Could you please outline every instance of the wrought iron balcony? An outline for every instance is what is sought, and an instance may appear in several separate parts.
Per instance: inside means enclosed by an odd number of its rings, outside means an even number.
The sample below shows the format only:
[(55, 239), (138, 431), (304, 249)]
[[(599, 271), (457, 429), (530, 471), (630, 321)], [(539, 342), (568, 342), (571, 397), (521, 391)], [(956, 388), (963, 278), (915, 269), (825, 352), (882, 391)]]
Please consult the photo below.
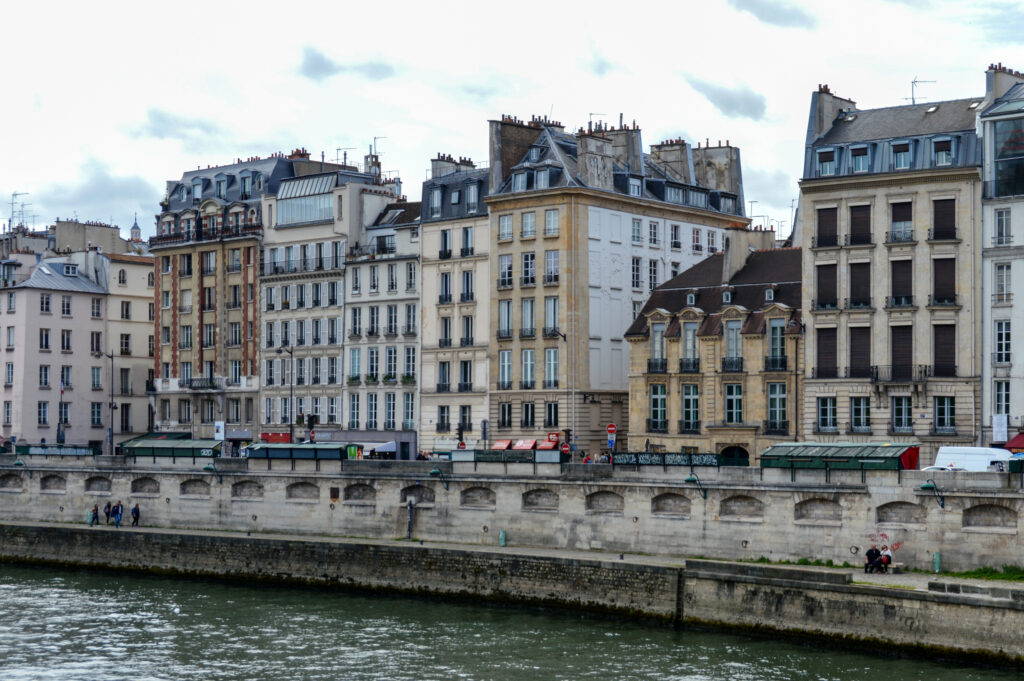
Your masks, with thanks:
[(763, 432), (768, 435), (789, 435), (789, 420), (765, 420), (763, 423)]
[(897, 296), (888, 296), (885, 300), (885, 307), (888, 309), (909, 308), (914, 306), (914, 295), (899, 295)]
[(701, 427), (701, 420), (695, 420), (681, 419), (678, 423), (678, 430), (679, 434), (699, 434)]
[(786, 355), (770, 355), (765, 357), (764, 369), (766, 372), (781, 371), (786, 371), (788, 363)]
[(866, 245), (873, 245), (872, 233), (851, 233), (846, 235), (845, 236), (844, 241), (845, 245), (851, 246)]
[(699, 358), (681, 358), (679, 362), (679, 373), (699, 373), (700, 369), (700, 365)]
[(452, 343), (452, 338), (440, 338), (438, 342), (438, 346), (443, 348), (444, 347), (451, 347)]
[(512, 329), (503, 329), (499, 328), (497, 331), (497, 340), (508, 340), (512, 338), (513, 334)]
[(446, 382), (441, 383), (437, 383), (436, 388), (436, 392), (441, 393), (445, 393), (450, 392), (450, 383)]
[(820, 366), (812, 368), (812, 379), (833, 379), (839, 377), (838, 367), (834, 366)]
[(724, 373), (728, 373), (743, 372), (743, 357), (723, 357), (721, 360), (721, 371)]
[(190, 390), (216, 390), (221, 387), (220, 382), (216, 377), (200, 377), (198, 378), (190, 378), (188, 381), (188, 386)]
[(835, 233), (830, 235), (812, 235), (812, 241), (811, 248), (818, 248), (837, 247), (839, 244), (838, 237)]
[(649, 358), (647, 361), (647, 373), (654, 374), (662, 374), (667, 373), (667, 368), (668, 360), (665, 358)]
[(844, 307), (849, 310), (870, 310), (872, 307), (872, 301), (870, 297), (864, 298), (849, 298), (845, 299)]
[(460, 302), (466, 303), (467, 302), (474, 302), (475, 299), (474, 292), (470, 291), (461, 293), (460, 298)]
[(536, 333), (535, 328), (529, 327), (531, 328), (521, 328), (519, 334), (520, 339), (531, 339), (535, 337)]
[(559, 282), (559, 273), (546, 273), (544, 276), (544, 285), (557, 285)]
[(545, 379), (543, 382), (543, 389), (557, 389), (559, 385), (558, 379)]
[(512, 381), (497, 381), (497, 390), (512, 390)]
[(445, 294), (440, 294), (438, 298), (438, 304), (450, 304), (452, 301), (452, 295), (449, 293)]
[(928, 302), (928, 306), (945, 307), (954, 307), (958, 305), (957, 295), (953, 294), (954, 295), (939, 296), (929, 295)]
[(530, 390), (534, 389), (535, 385), (535, 380), (520, 380), (520, 389), (525, 390)]
[(646, 421), (646, 432), (651, 433), (668, 433), (668, 421), (665, 419), (654, 419), (648, 418)]
[(927, 241), (945, 241), (958, 240), (957, 231), (955, 227), (953, 228), (944, 228), (940, 229), (932, 228), (928, 230), (928, 234)]
[(811, 308), (814, 310), (834, 310), (838, 309), (838, 298), (831, 298), (829, 299), (814, 299), (811, 303)]
[(460, 340), (460, 347), (469, 347), (473, 345), (474, 341), (473, 337), (462, 337)]
[(461, 257), (466, 257), (474, 255), (474, 247), (470, 246), (468, 247), (462, 247), (460, 251)]
[(452, 252), (450, 249), (441, 249), (438, 254), (438, 258), (443, 260), (451, 258)]
[(472, 382), (458, 382), (458, 392), (462, 393), (463, 392), (472, 392)]

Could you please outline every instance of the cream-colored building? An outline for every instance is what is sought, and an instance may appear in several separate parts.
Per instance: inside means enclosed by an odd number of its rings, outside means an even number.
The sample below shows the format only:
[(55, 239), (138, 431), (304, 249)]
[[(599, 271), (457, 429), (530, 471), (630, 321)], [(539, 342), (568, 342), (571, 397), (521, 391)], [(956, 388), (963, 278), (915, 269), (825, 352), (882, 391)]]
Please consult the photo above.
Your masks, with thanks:
[(490, 218), (491, 315), (490, 422), (494, 440), (568, 439), (577, 449), (594, 452), (607, 446), (606, 425), (616, 423), (620, 438), (627, 437), (629, 349), (623, 335), (638, 314), (652, 289), (724, 247), (731, 232), (745, 228), (739, 151), (731, 146), (694, 149), (682, 140), (667, 140), (644, 153), (639, 128), (599, 126), (567, 134), (560, 124), (540, 118), (526, 123), (506, 117), (490, 123), (490, 194), (487, 199)]
[(798, 417), (802, 383), (801, 264), (800, 248), (774, 248), (774, 232), (734, 232), (728, 251), (710, 257), (656, 289), (626, 335), (631, 345), (629, 451), (647, 451), (713, 453), (732, 463), (757, 465), (759, 454), (770, 445), (803, 438)]
[(930, 463), (940, 445), (968, 445), (977, 441), (980, 415), (978, 388), (981, 357), (979, 329), (982, 313), (976, 285), (980, 272), (981, 154), (974, 123), (982, 97), (860, 111), (854, 102), (834, 96), (825, 85), (813, 94), (795, 242), (803, 246), (803, 311), (807, 327), (802, 414), (809, 440), (884, 440), (922, 442), (922, 462)]
[(476, 168), (471, 160), (440, 155), (431, 161), (431, 179), (423, 183), (421, 215), (422, 245), (422, 364), (420, 437), (421, 448), (428, 451), (450, 451), (457, 447), (460, 426), (467, 449), (484, 449), (493, 438), (489, 422), (489, 350), (499, 343), (491, 332), (491, 291), (494, 287), (488, 255), (490, 242), (487, 207), (483, 199), (487, 195), (489, 170)]

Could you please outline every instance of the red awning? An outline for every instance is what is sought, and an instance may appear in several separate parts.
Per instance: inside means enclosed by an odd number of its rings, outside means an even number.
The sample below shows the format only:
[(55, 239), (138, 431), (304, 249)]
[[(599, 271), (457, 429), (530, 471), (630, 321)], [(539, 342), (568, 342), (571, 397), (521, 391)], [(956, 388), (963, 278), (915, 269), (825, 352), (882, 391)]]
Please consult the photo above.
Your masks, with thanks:
[(1018, 433), (1005, 444), (1002, 448), (1015, 452), (1024, 451), (1024, 433)]
[(557, 441), (545, 440), (538, 443), (537, 450), (553, 450), (558, 448), (559, 444)]
[(265, 442), (272, 443), (290, 443), (290, 437), (289, 433), (281, 433), (265, 432), (260, 434), (260, 438)]
[(536, 440), (517, 440), (512, 448), (514, 450), (533, 450), (536, 444)]
[(511, 440), (501, 440), (495, 442), (493, 448), (495, 450), (505, 450), (509, 448), (512, 442)]

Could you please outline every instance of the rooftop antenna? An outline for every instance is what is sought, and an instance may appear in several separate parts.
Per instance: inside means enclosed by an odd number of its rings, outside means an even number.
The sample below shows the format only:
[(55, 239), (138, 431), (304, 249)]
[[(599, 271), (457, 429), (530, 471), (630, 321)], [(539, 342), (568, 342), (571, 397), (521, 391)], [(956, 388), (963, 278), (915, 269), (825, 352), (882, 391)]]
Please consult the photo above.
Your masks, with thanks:
[(354, 147), (337, 147), (336, 150), (336, 157), (333, 162), (336, 164), (340, 161), (342, 165), (347, 165), (347, 151), (356, 149)]
[(607, 115), (607, 114), (595, 112), (591, 112), (587, 115), (589, 115), (589, 120), (588, 122), (592, 124), (593, 120), (593, 116), (603, 116)]
[(12, 192), (11, 201), (10, 222), (8, 226), (8, 231), (11, 231), (15, 225), (15, 205), (17, 202), (17, 197), (22, 196), (28, 195), (27, 192), (16, 192)]
[(912, 105), (916, 103), (916, 87), (918, 84), (929, 83), (934, 83), (937, 81), (931, 80), (921, 80), (915, 75), (914, 79), (911, 82), (912, 90), (912, 94), (911, 98), (904, 98), (905, 101), (909, 99), (912, 103)]
[(373, 151), (374, 155), (379, 155), (377, 148), (377, 140), (382, 139), (387, 139), (387, 137), (385, 136), (375, 136), (373, 139)]

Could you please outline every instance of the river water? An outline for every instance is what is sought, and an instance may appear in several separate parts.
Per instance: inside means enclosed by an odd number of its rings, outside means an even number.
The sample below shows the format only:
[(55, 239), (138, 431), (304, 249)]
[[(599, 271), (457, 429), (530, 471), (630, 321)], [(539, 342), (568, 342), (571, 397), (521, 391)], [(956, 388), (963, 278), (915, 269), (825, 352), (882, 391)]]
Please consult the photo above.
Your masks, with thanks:
[(3, 681), (100, 679), (191, 680), (424, 680), (447, 679), (510, 681), (575, 679), (727, 681), (850, 680), (995, 681), (1018, 678), (1015, 672), (860, 654), (726, 634), (675, 631), (614, 620), (556, 612), (447, 603), (437, 601), (310, 590), (77, 571), (38, 569), (0, 565), (0, 677)]

